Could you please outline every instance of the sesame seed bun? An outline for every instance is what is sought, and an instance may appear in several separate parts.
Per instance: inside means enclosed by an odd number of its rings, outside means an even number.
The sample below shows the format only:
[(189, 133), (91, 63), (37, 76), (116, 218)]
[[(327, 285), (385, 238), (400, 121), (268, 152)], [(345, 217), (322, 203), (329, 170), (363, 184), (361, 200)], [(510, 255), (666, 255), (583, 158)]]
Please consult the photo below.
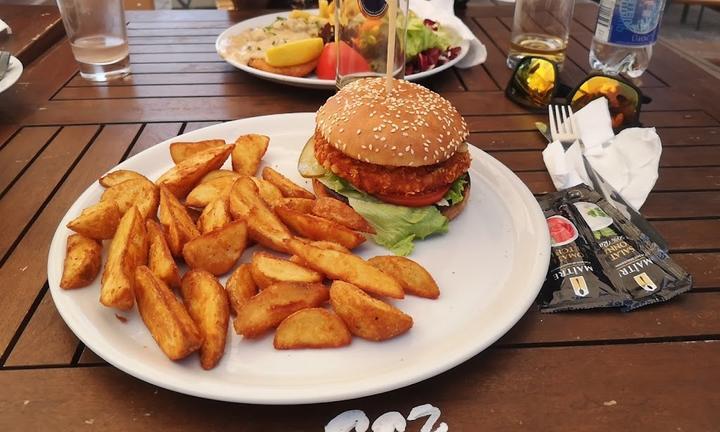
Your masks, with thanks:
[(316, 118), (318, 132), (334, 147), (348, 156), (369, 163), (388, 166), (424, 166), (442, 162), (450, 158), (465, 140), (468, 134), (466, 122), (448, 100), (422, 86), (402, 80), (394, 80), (391, 94), (387, 98), (384, 78), (363, 78), (348, 84), (332, 97), (318, 110)]

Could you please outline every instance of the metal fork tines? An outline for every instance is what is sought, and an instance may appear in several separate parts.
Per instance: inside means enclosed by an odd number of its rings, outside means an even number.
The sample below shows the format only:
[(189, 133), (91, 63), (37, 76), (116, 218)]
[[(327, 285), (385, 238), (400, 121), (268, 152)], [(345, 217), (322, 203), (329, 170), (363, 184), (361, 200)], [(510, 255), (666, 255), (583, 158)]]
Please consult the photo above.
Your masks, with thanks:
[(558, 141), (564, 144), (570, 144), (579, 139), (579, 129), (576, 124), (574, 115), (571, 107), (562, 105), (551, 105), (548, 107), (549, 115), (550, 131), (553, 140)]
[(9, 68), (10, 54), (8, 51), (0, 51), (0, 79), (2, 79), (6, 73)]

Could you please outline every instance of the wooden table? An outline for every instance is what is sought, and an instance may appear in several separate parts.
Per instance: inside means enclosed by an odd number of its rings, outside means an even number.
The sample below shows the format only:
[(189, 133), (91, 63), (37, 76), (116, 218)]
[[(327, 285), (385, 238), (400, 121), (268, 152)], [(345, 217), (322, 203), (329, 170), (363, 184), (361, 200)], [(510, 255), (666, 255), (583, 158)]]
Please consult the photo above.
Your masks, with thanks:
[(8, 51), (15, 56), (25, 65), (31, 62), (64, 36), (64, 31), (58, 7), (52, 6), (3, 5), (0, 0), (0, 18), (8, 24), (12, 30), (12, 35), (0, 35), (0, 50)]
[[(320, 431), (329, 420), (346, 409), (362, 409), (372, 419), (389, 410), (407, 414), (413, 406), (428, 403), (435, 405), (452, 431), (530, 430), (597, 431), (620, 430), (687, 431), (718, 430), (720, 411), (720, 139), (720, 83), (661, 44), (656, 47), (650, 70), (638, 82), (655, 101), (644, 107), (643, 122), (658, 129), (664, 145), (659, 179), (642, 210), (669, 242), (673, 257), (694, 275), (694, 290), (668, 303), (626, 314), (610, 311), (542, 315), (533, 308), (504, 338), (482, 353), (450, 371), (410, 387), (360, 400), (304, 406), (278, 407), (222, 403), (185, 396), (149, 385), (108, 366), (80, 343), (60, 319), (47, 289), (46, 266), (49, 242), (63, 213), (88, 185), (120, 161), (177, 134), (222, 121), (265, 114), (316, 110), (331, 93), (284, 87), (252, 78), (219, 60), (213, 45), (218, 32), (246, 15), (215, 11), (161, 11), (128, 13), (133, 76), (108, 84), (93, 84), (79, 78), (67, 41), (60, 41), (27, 66), (22, 84), (0, 95), (0, 258), (0, 431), (80, 430), (133, 431), (155, 430)], [(470, 6), (464, 18), (489, 50), (487, 63), (469, 70), (449, 70), (425, 83), (454, 102), (473, 129), (470, 141), (512, 168), (537, 195), (553, 190), (539, 153), (545, 144), (532, 124), (545, 118), (528, 112), (506, 100), (502, 91), (511, 71), (504, 66), (513, 6)], [(595, 5), (577, 5), (564, 75), (568, 83), (576, 83), (588, 70), (587, 56), (596, 14)], [(410, 422), (408, 431), (419, 431), (419, 422)]]

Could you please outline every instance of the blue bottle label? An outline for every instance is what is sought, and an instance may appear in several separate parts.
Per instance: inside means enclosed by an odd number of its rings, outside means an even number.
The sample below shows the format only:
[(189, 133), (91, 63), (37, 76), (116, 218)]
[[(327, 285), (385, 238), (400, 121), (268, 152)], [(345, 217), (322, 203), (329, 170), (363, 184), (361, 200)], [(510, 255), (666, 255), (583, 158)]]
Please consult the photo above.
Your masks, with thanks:
[(635, 45), (639, 46), (653, 44), (657, 39), (659, 24), (666, 0), (601, 0), (595, 36), (599, 41), (625, 45)]

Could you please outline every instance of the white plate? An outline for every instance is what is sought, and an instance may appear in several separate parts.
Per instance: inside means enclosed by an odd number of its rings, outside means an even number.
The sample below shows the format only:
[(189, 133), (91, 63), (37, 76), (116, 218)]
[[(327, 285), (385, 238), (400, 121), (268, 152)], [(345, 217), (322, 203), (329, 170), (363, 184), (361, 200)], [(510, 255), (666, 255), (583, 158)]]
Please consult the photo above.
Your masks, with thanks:
[[(480, 352), (508, 331), (523, 315), (536, 297), (546, 274), (550, 248), (549, 234), (544, 217), (533, 195), (510, 170), (482, 151), (471, 148), (473, 159), (471, 170), (472, 185), (470, 201), (462, 214), (450, 224), (450, 233), (418, 242), (412, 257), (429, 270), (441, 288), (440, 299), (430, 300), (409, 296), (393, 303), (414, 317), (414, 326), (408, 333), (389, 341), (374, 343), (355, 338), (350, 346), (338, 349), (278, 351), (272, 347), (272, 333), (255, 341), (242, 340), (230, 330), (225, 356), (214, 370), (202, 371), (196, 354), (178, 363), (168, 360), (155, 343), (136, 312), (122, 313), (128, 319), (125, 324), (115, 317), (116, 311), (99, 305), (99, 277), (91, 287), (67, 291), (59, 288), (68, 231), (64, 226), (86, 207), (99, 201), (103, 189), (96, 181), (77, 199), (59, 224), (51, 245), (48, 262), (48, 276), (51, 293), (58, 310), (69, 327), (91, 350), (116, 367), (140, 379), (174, 391), (212, 399), (260, 404), (298, 404), (350, 399), (379, 393), (416, 383), (454, 367)], [(301, 113), (249, 118), (203, 128), (161, 143), (127, 160), (113, 169), (133, 169), (154, 179), (172, 165), (168, 149), (170, 141), (190, 141), (217, 138), (233, 141), (238, 135), (252, 132), (270, 135), (271, 144), (263, 162), (302, 184), (310, 184), (296, 172), (296, 163), (300, 150), (314, 129), (314, 113)], [(356, 250), (365, 258), (389, 252), (373, 244), (366, 244)], [(242, 260), (247, 262), (253, 250), (244, 253)]]
[(11, 55), (9, 63), (9, 67), (6, 73), (0, 81), (0, 94), (12, 86), (20, 77), (23, 71), (23, 66), (21, 62), (15, 57)]
[[(239, 62), (230, 57), (224, 57), (222, 48), (224, 44), (228, 43), (230, 37), (238, 34), (248, 29), (258, 27), (263, 27), (273, 23), (277, 17), (289, 17), (290, 11), (285, 12), (275, 13), (260, 16), (240, 22), (227, 29), (219, 35), (216, 41), (216, 51), (226, 62), (248, 73), (264, 79), (279, 83), (301, 87), (329, 89), (335, 88), (336, 84), (335, 80), (325, 80), (316, 78), (312, 75), (308, 77), (292, 77), (263, 71)], [(468, 41), (462, 40), (459, 45), (461, 49), (459, 54), (455, 58), (440, 66), (430, 70), (406, 76), (405, 79), (412, 81), (420, 80), (427, 77), (443, 71), (451, 67), (461, 60), (467, 54), (469, 47)], [(317, 10), (308, 10), (308, 12), (317, 13)]]

